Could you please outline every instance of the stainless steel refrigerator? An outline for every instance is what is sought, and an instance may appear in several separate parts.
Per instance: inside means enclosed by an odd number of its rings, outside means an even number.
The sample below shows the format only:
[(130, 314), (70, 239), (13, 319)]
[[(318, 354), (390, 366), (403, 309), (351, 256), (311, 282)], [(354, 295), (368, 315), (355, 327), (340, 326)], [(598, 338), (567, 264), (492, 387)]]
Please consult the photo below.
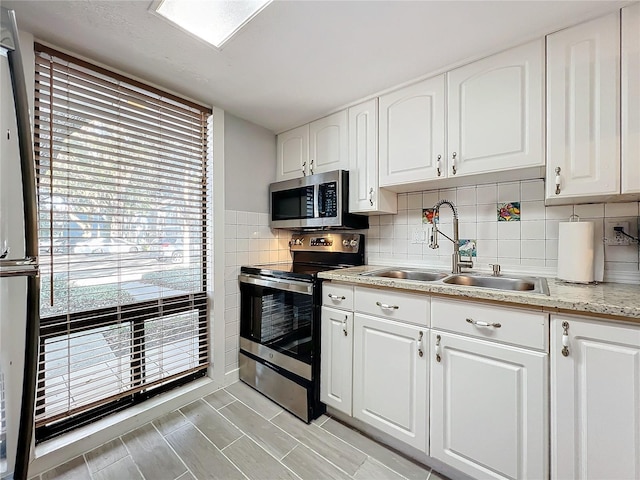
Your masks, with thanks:
[(15, 16), (13, 11), (1, 8), (0, 87), (0, 317), (0, 478), (22, 480), (27, 478), (34, 427), (34, 409), (38, 351), (39, 313), (39, 280), (35, 170), (28, 96)]

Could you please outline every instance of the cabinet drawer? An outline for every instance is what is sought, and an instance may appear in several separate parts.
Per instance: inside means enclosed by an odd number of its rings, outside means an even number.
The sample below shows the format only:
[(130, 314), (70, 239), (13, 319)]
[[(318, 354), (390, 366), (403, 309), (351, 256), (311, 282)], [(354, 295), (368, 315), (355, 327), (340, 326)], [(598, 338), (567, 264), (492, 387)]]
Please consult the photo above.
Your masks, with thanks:
[(362, 287), (355, 288), (355, 310), (359, 312), (395, 320), (402, 321), (421, 326), (429, 326), (429, 320), (430, 312), (429, 308), (430, 302), (430, 297), (423, 295), (406, 293), (393, 290), (385, 290)]
[(354, 287), (351, 285), (338, 284), (329, 282), (325, 282), (322, 286), (322, 305), (349, 310), (353, 310), (354, 300)]
[(535, 311), (490, 305), (466, 301), (432, 298), (431, 305), (432, 328), (445, 330), (485, 339), (497, 341), (540, 350), (548, 351), (548, 314), (539, 311)]

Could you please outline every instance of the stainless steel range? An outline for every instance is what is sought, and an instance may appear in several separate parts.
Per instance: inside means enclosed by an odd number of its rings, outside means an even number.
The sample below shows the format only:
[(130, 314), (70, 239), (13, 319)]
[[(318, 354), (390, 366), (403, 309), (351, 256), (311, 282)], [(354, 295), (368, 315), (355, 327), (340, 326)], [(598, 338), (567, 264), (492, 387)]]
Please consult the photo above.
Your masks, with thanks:
[(323, 413), (326, 407), (320, 402), (320, 333), (321, 281), (316, 274), (321, 271), (364, 264), (364, 236), (360, 234), (332, 233), (323, 232), (294, 235), (291, 240), (292, 263), (284, 263), (241, 267), (241, 273), (239, 277), (241, 297), (240, 316), (240, 379), (261, 392), (303, 420), (309, 422)]

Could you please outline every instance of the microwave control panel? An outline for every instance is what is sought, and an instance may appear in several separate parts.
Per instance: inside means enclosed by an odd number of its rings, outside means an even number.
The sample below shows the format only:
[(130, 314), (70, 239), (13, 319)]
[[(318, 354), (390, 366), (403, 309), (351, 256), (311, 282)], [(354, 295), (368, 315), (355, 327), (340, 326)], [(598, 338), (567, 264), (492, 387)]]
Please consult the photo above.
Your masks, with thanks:
[(319, 184), (318, 207), (319, 217), (336, 217), (338, 211), (337, 182), (331, 182), (327, 183)]

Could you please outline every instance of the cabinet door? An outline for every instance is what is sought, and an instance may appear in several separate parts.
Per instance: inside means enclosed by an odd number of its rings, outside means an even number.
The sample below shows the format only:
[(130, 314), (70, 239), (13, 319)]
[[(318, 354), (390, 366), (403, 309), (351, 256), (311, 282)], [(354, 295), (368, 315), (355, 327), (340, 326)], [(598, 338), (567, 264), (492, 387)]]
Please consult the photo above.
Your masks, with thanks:
[[(609, 323), (599, 320), (590, 320), (555, 314), (552, 318), (551, 343), (551, 446), (552, 456), (551, 479), (640, 479), (640, 326)], [(562, 354), (563, 322), (567, 322), (567, 357)]]
[(332, 308), (322, 307), (321, 320), (321, 373), (320, 398), (325, 404), (349, 415), (352, 411), (352, 373), (353, 313)]
[(301, 177), (308, 174), (309, 156), (309, 125), (305, 125), (280, 134), (277, 138), (277, 168), (276, 181), (282, 181)]
[(349, 212), (354, 213), (397, 213), (397, 194), (393, 192), (379, 188), (378, 167), (378, 99), (373, 99), (350, 108), (348, 112), (349, 164)]
[(544, 65), (544, 42), (536, 41), (475, 62), (447, 73), (448, 89), (448, 119), (447, 123), (448, 153), (448, 175), (463, 175), (492, 172), (544, 165), (543, 133)]
[(379, 140), (380, 186), (386, 186), (408, 184), (446, 176), (445, 161), (445, 120), (444, 101), (445, 84), (444, 75), (435, 77), (380, 97), (380, 136)]
[(347, 112), (345, 110), (315, 121), (308, 125), (310, 133), (309, 142), (310, 151), (309, 156), (309, 174), (319, 173), (348, 168), (348, 148), (347, 125)]
[(428, 354), (427, 329), (355, 313), (354, 322), (354, 339), (353, 416), (427, 454), (428, 410), (428, 373), (427, 364)]
[[(620, 45), (619, 14), (616, 13), (551, 34), (547, 38), (547, 200), (620, 193), (620, 100), (619, 95)], [(559, 188), (556, 190), (556, 171), (559, 167)]]
[(622, 103), (622, 193), (640, 193), (640, 3), (636, 3), (622, 9), (622, 88), (621, 93)]
[(431, 345), (436, 347), (431, 363), (431, 412), (430, 455), (476, 478), (522, 479), (548, 477), (547, 376), (547, 354), (435, 331), (431, 331)]

